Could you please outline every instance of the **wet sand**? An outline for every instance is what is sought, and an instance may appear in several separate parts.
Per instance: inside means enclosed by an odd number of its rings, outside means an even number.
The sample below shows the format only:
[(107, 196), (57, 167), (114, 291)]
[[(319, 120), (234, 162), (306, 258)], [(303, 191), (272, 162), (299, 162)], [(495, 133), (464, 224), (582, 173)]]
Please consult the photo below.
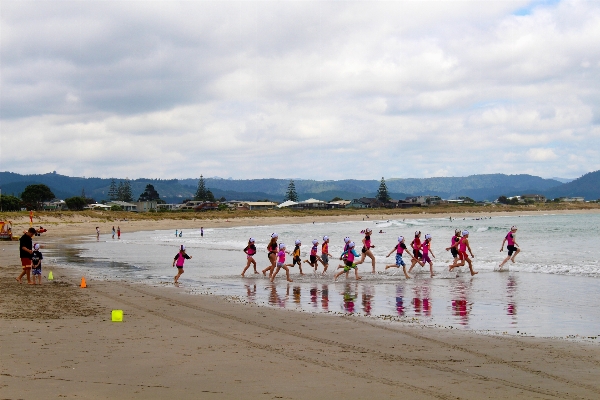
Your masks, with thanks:
[[(56, 279), (41, 286), (19, 285), (14, 279), (21, 269), (17, 262), (17, 243), (2, 243), (0, 255), (0, 288), (0, 399), (64, 398), (110, 399), (219, 398), (310, 399), (341, 398), (398, 398), (425, 399), (536, 398), (591, 399), (600, 397), (600, 347), (593, 344), (537, 338), (477, 335), (472, 333), (374, 321), (357, 317), (301, 313), (232, 302), (216, 296), (188, 295), (180, 288), (138, 285), (125, 282), (89, 281), (86, 289), (78, 288), (80, 277), (66, 270), (44, 264), (44, 276), (51, 269)], [(112, 309), (124, 310), (124, 323), (111, 322)]]

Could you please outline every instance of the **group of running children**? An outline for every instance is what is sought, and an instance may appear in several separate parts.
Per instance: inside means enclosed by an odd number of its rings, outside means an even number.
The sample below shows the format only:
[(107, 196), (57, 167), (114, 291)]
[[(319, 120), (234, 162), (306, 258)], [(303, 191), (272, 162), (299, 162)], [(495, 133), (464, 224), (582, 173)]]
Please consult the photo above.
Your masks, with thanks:
[[(269, 271), (269, 280), (273, 282), (280, 270), (285, 269), (287, 281), (291, 282), (289, 267), (299, 266), (300, 275), (304, 275), (302, 268), (303, 263), (309, 264), (316, 274), (320, 262), (323, 267), (322, 274), (326, 274), (329, 264), (329, 260), (332, 256), (329, 252), (329, 237), (324, 235), (320, 255), (318, 255), (319, 240), (313, 239), (308, 261), (302, 260), (300, 250), (302, 244), (300, 240), (295, 240), (295, 246), (292, 252), (287, 251), (284, 243), (278, 243), (278, 233), (273, 233), (267, 248), (270, 265), (261, 271), (265, 277)], [(390, 257), (392, 253), (396, 252), (395, 264), (386, 265), (385, 269), (402, 267), (406, 280), (411, 278), (409, 274), (417, 264), (423, 267), (428, 263), (431, 277), (435, 275), (433, 271), (433, 264), (431, 257), (435, 258), (431, 245), (432, 238), (431, 234), (426, 234), (421, 242), (421, 231), (416, 231), (413, 239), (410, 244), (412, 251), (412, 255), (408, 250), (403, 236), (399, 236), (397, 245), (390, 251), (386, 257)], [(356, 251), (354, 242), (348, 237), (344, 238), (344, 250), (340, 257), (343, 263), (337, 267), (341, 270), (335, 274), (334, 279), (345, 273), (347, 278), (350, 271), (354, 270), (356, 280), (360, 279), (357, 266), (363, 263), (368, 256), (371, 260), (372, 273), (375, 273), (375, 257), (371, 250), (374, 246), (371, 241), (372, 230), (368, 228), (363, 231), (365, 236), (362, 240), (363, 246), (360, 255)], [(469, 243), (469, 230), (456, 230), (450, 244), (445, 250), (451, 252), (454, 259), (452, 264), (448, 265), (449, 271), (467, 264), (472, 276), (478, 273), (473, 268), (472, 259), (474, 255)], [(505, 237), (499, 252), (503, 252), (505, 243), (507, 243), (508, 255), (499, 266), (500, 270), (510, 260), (515, 263), (515, 257), (521, 251), (515, 239), (517, 227), (513, 226)], [(240, 276), (244, 277), (246, 272), (252, 264), (255, 274), (259, 274), (254, 256), (257, 252), (254, 238), (250, 238), (247, 245), (243, 250), (247, 257), (247, 263)], [(185, 246), (181, 244), (179, 252), (174, 256), (173, 267), (177, 266), (178, 272), (174, 279), (176, 284), (183, 271), (184, 260), (193, 258), (185, 252)], [(411, 259), (411, 265), (407, 272), (403, 257), (406, 253)], [(286, 257), (289, 253), (292, 257), (292, 263), (286, 263)]]

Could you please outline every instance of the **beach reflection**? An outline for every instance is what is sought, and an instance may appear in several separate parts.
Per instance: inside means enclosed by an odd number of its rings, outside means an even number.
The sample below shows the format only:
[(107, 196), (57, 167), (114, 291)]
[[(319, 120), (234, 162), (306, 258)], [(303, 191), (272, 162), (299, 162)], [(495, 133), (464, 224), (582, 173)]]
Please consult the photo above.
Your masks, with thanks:
[(272, 283), (267, 287), (270, 291), (268, 302), (270, 305), (285, 308), (287, 301), (289, 298), (290, 286), (286, 284), (285, 295), (279, 295), (277, 285), (278, 284)]
[(471, 281), (467, 281), (457, 280), (457, 281), (452, 291), (454, 299), (451, 302), (452, 312), (455, 317), (457, 317), (459, 323), (465, 327), (468, 327), (469, 323), (469, 317), (473, 304), (469, 303), (468, 296)]
[(344, 286), (343, 297), (343, 304), (342, 308), (344, 312), (351, 313), (355, 313), (355, 302), (358, 297), (358, 284), (356, 283), (352, 284), (347, 282)]
[(506, 309), (507, 315), (511, 316), (512, 320), (511, 324), (516, 326), (517, 322), (517, 308), (516, 304), (515, 297), (517, 290), (517, 281), (515, 276), (509, 275), (506, 286), (507, 286), (507, 300), (508, 300)]
[(397, 285), (396, 288), (396, 310), (399, 316), (405, 316), (404, 300), (403, 299), (404, 297), (403, 292), (404, 294), (404, 289), (403, 285)]
[(415, 316), (431, 316), (431, 305), (429, 281), (424, 281), (418, 283), (413, 289), (414, 296), (412, 302), (414, 310)]

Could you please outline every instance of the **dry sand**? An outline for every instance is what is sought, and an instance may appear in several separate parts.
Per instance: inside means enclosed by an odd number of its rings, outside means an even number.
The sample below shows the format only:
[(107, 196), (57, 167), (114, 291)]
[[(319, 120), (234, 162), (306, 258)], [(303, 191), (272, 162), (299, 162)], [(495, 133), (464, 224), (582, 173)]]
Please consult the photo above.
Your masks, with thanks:
[[(600, 346), (586, 343), (523, 337), (487, 336), (466, 332), (380, 322), (351, 316), (302, 313), (228, 301), (217, 296), (187, 295), (182, 289), (103, 281), (89, 281), (86, 290), (78, 287), (80, 277), (67, 270), (44, 264), (44, 276), (52, 269), (56, 280), (37, 286), (16, 283), (15, 278), (20, 271), (17, 242), (0, 244), (0, 399), (82, 398), (87, 399), (243, 398), (324, 399), (434, 398), (449, 399), (524, 398), (600, 399)], [(120, 226), (124, 233), (134, 230), (187, 228), (181, 221), (134, 221)], [(94, 234), (95, 221), (49, 226), (51, 235)], [(112, 309), (124, 309), (124, 323), (111, 322)], [(228, 222), (207, 221), (204, 226), (227, 226)], [(260, 221), (255, 224), (293, 222), (288, 219), (284, 221)], [(198, 221), (187, 221), (190, 227), (198, 228)], [(236, 223), (249, 225), (249, 220)]]

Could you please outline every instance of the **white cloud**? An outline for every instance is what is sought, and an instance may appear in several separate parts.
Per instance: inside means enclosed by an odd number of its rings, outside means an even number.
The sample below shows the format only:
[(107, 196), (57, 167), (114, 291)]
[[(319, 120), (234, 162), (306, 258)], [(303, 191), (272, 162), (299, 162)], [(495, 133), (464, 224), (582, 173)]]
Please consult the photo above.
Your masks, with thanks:
[[(597, 155), (585, 150), (600, 147), (600, 70), (592, 49), (600, 48), (600, 3), (566, 0), (550, 6), (529, 1), (449, 2), (150, 2), (125, 2), (45, 3), (3, 2), (0, 24), (0, 121), (0, 169), (26, 173), (47, 172), (39, 168), (77, 175), (190, 177), (202, 174), (241, 178), (296, 176), (320, 179), (396, 177), (417, 177), (445, 174), (455, 176), (489, 172), (520, 173), (525, 171), (544, 176), (564, 176), (564, 167), (558, 160), (575, 153), (568, 166), (571, 178), (600, 167)], [(23, 142), (44, 148), (44, 164), (32, 164), (23, 150)], [(513, 14), (522, 7), (529, 8), (526, 16)]]

